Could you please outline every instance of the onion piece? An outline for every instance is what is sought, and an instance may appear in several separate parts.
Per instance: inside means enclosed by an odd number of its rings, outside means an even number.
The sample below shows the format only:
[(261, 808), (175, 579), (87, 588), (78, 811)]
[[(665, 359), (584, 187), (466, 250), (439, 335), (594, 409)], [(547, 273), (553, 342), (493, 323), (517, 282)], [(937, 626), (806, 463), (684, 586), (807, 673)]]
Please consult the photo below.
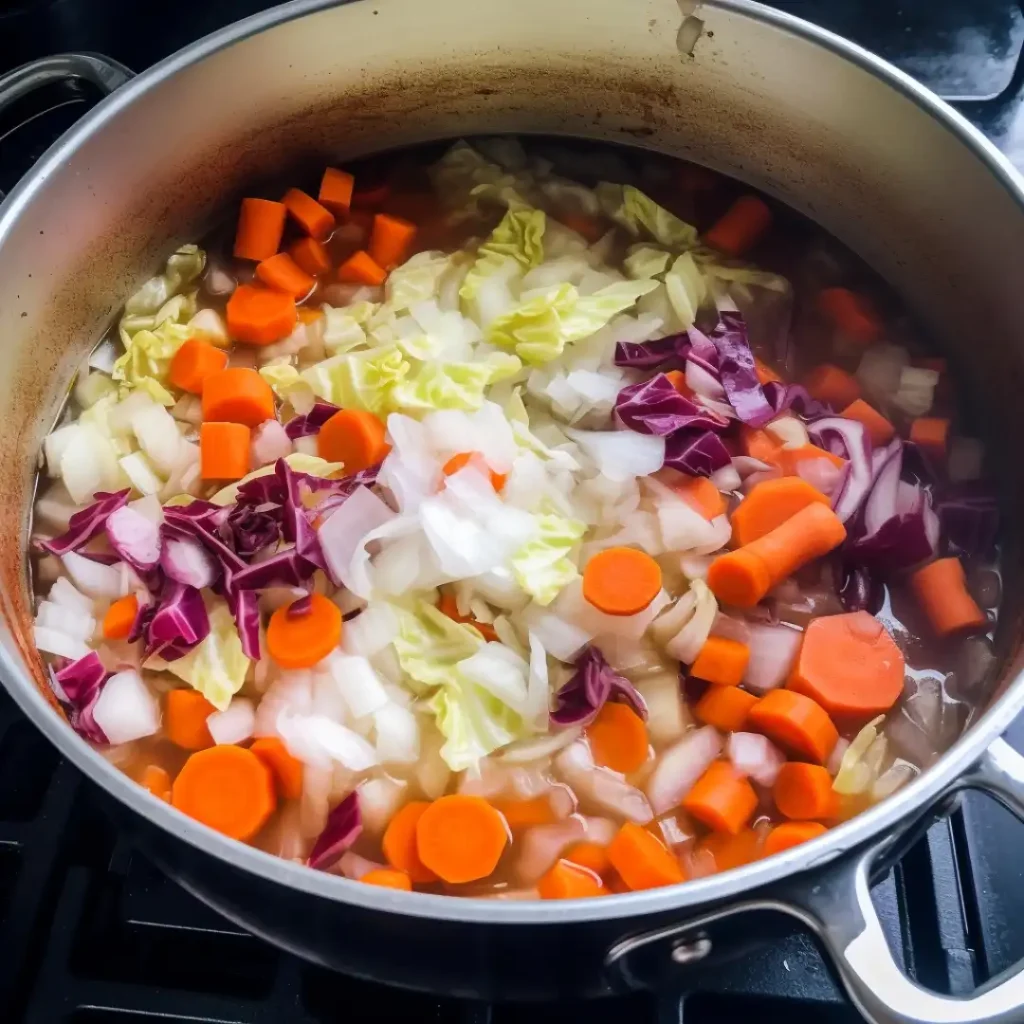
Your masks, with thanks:
[(75, 585), (91, 597), (114, 599), (124, 596), (128, 593), (127, 580), (121, 568), (121, 563), (106, 565), (74, 552), (68, 552), (60, 557), (65, 568)]
[(133, 741), (156, 733), (160, 727), (160, 705), (136, 670), (126, 670), (111, 676), (104, 685), (92, 709), (92, 718), (113, 745)]
[(561, 752), (555, 762), (556, 768), (564, 780), (580, 799), (590, 802), (608, 812), (639, 824), (645, 824), (653, 818), (653, 813), (646, 797), (640, 790), (626, 782), (622, 776), (595, 765), (588, 746), (584, 741), (577, 741)]
[(774, 744), (763, 735), (744, 732), (736, 732), (729, 737), (727, 751), (731, 761), (736, 770), (749, 777), (760, 785), (767, 787), (773, 786), (786, 757)]
[(647, 784), (646, 791), (655, 815), (661, 815), (678, 806), (699, 778), (720, 755), (723, 748), (723, 740), (717, 730), (710, 726), (704, 726), (688, 734), (662, 754)]
[(803, 637), (802, 632), (783, 624), (752, 623), (748, 623), (750, 655), (742, 683), (758, 695), (780, 686), (787, 678), (799, 651)]
[(234, 697), (231, 701), (227, 709), (210, 714), (206, 720), (207, 727), (215, 744), (231, 745), (240, 743), (253, 736), (255, 727), (255, 710), (252, 701), (245, 698)]

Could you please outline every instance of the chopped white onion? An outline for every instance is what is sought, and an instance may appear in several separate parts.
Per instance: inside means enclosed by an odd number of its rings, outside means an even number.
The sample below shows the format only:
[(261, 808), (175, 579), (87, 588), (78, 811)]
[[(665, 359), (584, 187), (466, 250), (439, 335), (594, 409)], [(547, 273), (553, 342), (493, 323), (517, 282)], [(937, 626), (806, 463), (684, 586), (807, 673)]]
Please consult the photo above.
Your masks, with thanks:
[(77, 590), (67, 578), (61, 575), (53, 584), (48, 595), (48, 600), (52, 603), (88, 614), (92, 614), (95, 609), (93, 600)]
[(90, 654), (90, 648), (82, 639), (76, 638), (62, 632), (36, 625), (33, 630), (35, 646), (41, 652), (67, 658), (73, 661)]
[(648, 705), (648, 732), (655, 746), (662, 746), (679, 740), (685, 733), (691, 722), (687, 705), (682, 698), (678, 671), (672, 671), (657, 674), (637, 682), (637, 688)]
[(587, 829), (582, 817), (574, 816), (563, 821), (532, 827), (526, 830), (520, 838), (518, 844), (520, 850), (515, 869), (517, 876), (527, 886), (540, 879), (556, 862), (564, 850), (585, 838)]
[(562, 751), (555, 760), (556, 768), (564, 780), (580, 799), (591, 803), (605, 811), (639, 824), (645, 824), (653, 818), (651, 807), (642, 791), (631, 785), (620, 775), (595, 765), (586, 741), (577, 741)]
[(417, 761), (419, 754), (419, 728), (416, 716), (407, 708), (394, 703), (389, 703), (373, 713), (376, 736), (376, 751), (378, 760), (383, 764), (411, 764)]
[(774, 785), (780, 769), (786, 760), (785, 755), (763, 735), (744, 732), (735, 732), (729, 737), (727, 750), (729, 758), (736, 770), (749, 777), (760, 785), (770, 787)]
[(207, 717), (206, 723), (211, 736), (216, 744), (238, 744), (254, 735), (255, 723), (255, 710), (252, 701), (245, 698), (234, 697), (226, 710), (214, 712)]
[(370, 659), (389, 645), (397, 634), (398, 623), (391, 606), (383, 602), (369, 604), (354, 618), (346, 622), (343, 638), (343, 647), (346, 653)]
[(580, 447), (596, 466), (599, 472), (612, 480), (618, 481), (647, 476), (661, 468), (664, 462), (665, 450), (665, 438), (649, 435), (645, 435), (626, 430), (605, 432), (576, 430), (569, 428), (566, 432)]
[(678, 806), (699, 778), (720, 755), (723, 748), (722, 736), (712, 726), (704, 726), (689, 733), (681, 740), (662, 754), (647, 784), (646, 791), (655, 815), (661, 815)]
[(135, 490), (145, 496), (158, 494), (164, 486), (164, 481), (157, 473), (151, 462), (144, 452), (139, 451), (120, 458), (119, 463), (121, 468)]
[(131, 417), (131, 425), (141, 448), (152, 461), (157, 470), (169, 475), (179, 462), (182, 440), (172, 417), (163, 407), (151, 402), (147, 407), (141, 409)]
[(405, 800), (408, 783), (387, 776), (382, 776), (364, 781), (358, 788), (359, 807), (364, 830), (371, 835), (378, 835), (383, 832), (389, 822)]
[(253, 431), (251, 445), (252, 468), (258, 468), (275, 462), (279, 459), (293, 453), (293, 445), (285, 429), (277, 419), (267, 419)]
[(76, 586), (90, 596), (100, 598), (116, 599), (126, 595), (129, 591), (126, 578), (121, 568), (121, 563), (106, 565), (74, 552), (66, 552), (61, 558), (65, 568)]
[(323, 769), (328, 768), (335, 762), (354, 772), (364, 771), (377, 763), (377, 757), (373, 746), (355, 732), (322, 715), (295, 715), (286, 710), (277, 715), (277, 731), (291, 754), (309, 765)]
[(323, 664), (330, 674), (339, 692), (353, 717), (360, 718), (378, 711), (388, 705), (388, 698), (380, 678), (365, 657), (345, 655), (335, 650), (324, 660)]
[(755, 693), (762, 694), (784, 683), (797, 656), (803, 638), (801, 632), (789, 626), (749, 622), (748, 627), (750, 656), (742, 682)]
[(40, 603), (35, 620), (36, 626), (64, 633), (70, 637), (86, 642), (91, 639), (96, 629), (96, 620), (90, 612), (64, 606), (45, 600)]
[(136, 670), (126, 670), (111, 676), (104, 685), (92, 709), (94, 721), (113, 745), (132, 741), (154, 734), (160, 729), (160, 705)]

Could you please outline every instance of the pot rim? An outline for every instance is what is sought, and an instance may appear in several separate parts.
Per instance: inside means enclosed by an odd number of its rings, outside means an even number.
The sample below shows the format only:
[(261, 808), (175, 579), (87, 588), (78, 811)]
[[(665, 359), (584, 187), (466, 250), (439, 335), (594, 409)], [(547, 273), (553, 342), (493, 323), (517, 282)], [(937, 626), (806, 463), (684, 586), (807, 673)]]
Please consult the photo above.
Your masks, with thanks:
[[(0, 649), (0, 680), (22, 710), (67, 759), (94, 782), (153, 825), (232, 866), (304, 894), (414, 917), (486, 924), (558, 924), (620, 919), (692, 908), (738, 896), (832, 860), (889, 829), (895, 834), (931, 806), (1001, 733), (1024, 706), (1024, 673), (1019, 673), (1000, 698), (938, 762), (893, 796), (805, 845), (745, 867), (672, 887), (561, 903), (556, 914), (542, 901), (508, 901), (391, 891), (311, 869), (228, 839), (148, 794), (73, 732), (19, 669), (5, 649)], [(224, 48), (280, 24), (346, 4), (354, 0), (297, 0), (229, 25), (166, 58), (114, 92), (55, 142), (0, 206), (0, 246), (29, 207), (40, 187), (86, 140), (136, 100), (176, 74)], [(1024, 180), (991, 142), (951, 107), (905, 73), (856, 44), (797, 17), (750, 0), (699, 0), (698, 5), (730, 12), (816, 44), (877, 77), (935, 119), (970, 149), (1024, 212)]]

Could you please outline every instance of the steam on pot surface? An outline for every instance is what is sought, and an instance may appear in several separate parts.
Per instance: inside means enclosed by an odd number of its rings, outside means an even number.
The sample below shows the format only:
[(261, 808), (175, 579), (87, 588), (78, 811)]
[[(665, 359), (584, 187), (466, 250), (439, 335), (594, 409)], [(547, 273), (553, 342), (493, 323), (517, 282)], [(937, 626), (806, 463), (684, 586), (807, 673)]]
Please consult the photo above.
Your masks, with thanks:
[(65, 415), (46, 439), (32, 532), (37, 642), (71, 726), (152, 794), (224, 834), (318, 869), (393, 888), (508, 899), (593, 896), (678, 883), (734, 868), (812, 839), (901, 788), (952, 744), (985, 696), (1000, 592), (995, 501), (984, 476), (985, 452), (960, 414), (955, 376), (881, 280), (816, 225), (704, 168), (637, 151), (539, 139), (493, 138), (430, 146), (326, 170), (243, 201), (209, 239), (172, 252), (79, 371)]

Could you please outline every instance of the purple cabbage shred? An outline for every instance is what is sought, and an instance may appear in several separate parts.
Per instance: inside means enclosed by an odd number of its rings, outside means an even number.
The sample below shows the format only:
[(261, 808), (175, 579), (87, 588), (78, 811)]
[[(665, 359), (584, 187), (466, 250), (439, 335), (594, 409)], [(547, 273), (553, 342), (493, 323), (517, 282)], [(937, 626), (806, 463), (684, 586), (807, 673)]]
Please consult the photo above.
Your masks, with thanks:
[(42, 546), (50, 553), (59, 556), (72, 551), (78, 552), (83, 546), (103, 531), (106, 521), (110, 514), (127, 504), (130, 489), (126, 489), (115, 493), (101, 492), (94, 493), (95, 503), (71, 516), (68, 531), (50, 541), (43, 542)]
[(285, 430), (288, 437), (293, 441), (303, 437), (317, 434), (321, 427), (341, 408), (330, 403), (318, 401), (308, 413), (300, 415), (294, 417), (285, 424)]
[(606, 702), (610, 700), (626, 703), (645, 721), (648, 713), (646, 703), (633, 685), (611, 668), (597, 647), (590, 645), (575, 659), (575, 673), (556, 695), (558, 706), (550, 715), (551, 722), (559, 726), (585, 725), (594, 719)]
[(356, 840), (362, 832), (361, 814), (357, 792), (353, 791), (329, 812), (325, 827), (315, 842), (307, 862), (312, 869), (328, 870)]

